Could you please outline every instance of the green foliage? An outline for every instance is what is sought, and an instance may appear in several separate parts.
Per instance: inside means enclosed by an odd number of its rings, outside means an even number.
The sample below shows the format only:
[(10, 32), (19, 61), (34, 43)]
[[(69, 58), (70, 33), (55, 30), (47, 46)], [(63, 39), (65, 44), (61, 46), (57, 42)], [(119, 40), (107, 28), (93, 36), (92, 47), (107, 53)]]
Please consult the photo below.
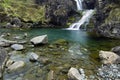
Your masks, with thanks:
[(0, 11), (0, 13), (3, 13), (8, 15), (9, 16), (15, 16), (21, 18), (22, 20), (27, 22), (28, 21), (38, 22), (39, 21), (43, 23), (45, 22), (45, 6), (39, 6), (35, 4), (34, 4), (33, 0), (19, 0), (21, 1), (15, 0), (3, 0), (5, 1), (0, 3), (0, 4), (4, 11)]
[[(115, 5), (115, 4), (114, 5), (113, 4), (109, 5), (109, 8), (111, 8), (111, 11), (109, 12), (109, 16), (105, 19), (105, 22), (107, 25), (108, 23), (117, 23), (120, 22), (120, 7)], [(110, 6), (112, 6), (110, 7)]]

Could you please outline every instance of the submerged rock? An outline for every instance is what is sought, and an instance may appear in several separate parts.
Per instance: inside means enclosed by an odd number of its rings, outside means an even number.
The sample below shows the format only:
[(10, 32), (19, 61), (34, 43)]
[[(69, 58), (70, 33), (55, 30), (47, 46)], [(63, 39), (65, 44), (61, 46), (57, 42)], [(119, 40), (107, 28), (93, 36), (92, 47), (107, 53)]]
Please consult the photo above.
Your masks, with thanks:
[(85, 75), (83, 69), (78, 70), (78, 69), (72, 67), (72, 69), (71, 67), (69, 71), (68, 72), (68, 78), (71, 80), (86, 80), (85, 77)]
[(113, 52), (107, 51), (100, 51), (99, 54), (100, 59), (101, 59), (103, 64), (109, 64), (116, 63), (117, 62), (118, 64), (118, 61), (116, 61), (120, 59), (120, 56), (119, 56)]
[(7, 70), (10, 72), (10, 71), (14, 71), (25, 66), (25, 62), (21, 61), (17, 61), (12, 64), (13, 65), (8, 66)]
[(46, 35), (41, 35), (43, 36), (38, 36), (33, 38), (30, 40), (32, 44), (33, 43), (35, 45), (44, 44), (48, 43), (48, 36)]
[(47, 80), (54, 80), (54, 71), (52, 69), (48, 74)]
[(15, 44), (11, 45), (11, 48), (15, 50), (23, 50), (24, 49), (23, 45), (18, 44)]

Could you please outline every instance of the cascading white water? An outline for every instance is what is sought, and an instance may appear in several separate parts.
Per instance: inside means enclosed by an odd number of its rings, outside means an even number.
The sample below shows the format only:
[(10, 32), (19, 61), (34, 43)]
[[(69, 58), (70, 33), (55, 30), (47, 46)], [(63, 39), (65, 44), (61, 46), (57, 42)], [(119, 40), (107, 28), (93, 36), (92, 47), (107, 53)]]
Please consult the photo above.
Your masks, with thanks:
[(78, 22), (74, 23), (71, 25), (70, 26), (68, 29), (71, 30), (79, 30), (81, 25), (86, 24), (88, 24), (91, 17), (92, 17), (94, 10), (86, 10), (84, 14), (80, 20)]
[(77, 5), (77, 10), (82, 10), (83, 9), (82, 6), (82, 1), (84, 0), (75, 0)]
[[(82, 17), (78, 22), (72, 24), (72, 26), (71, 24), (69, 28), (66, 29), (68, 30), (79, 30), (81, 26), (81, 25), (86, 24), (86, 26), (89, 22), (89, 21), (93, 14), (94, 10), (86, 10), (82, 13), (84, 13)], [(83, 10), (82, 5), (82, 1), (84, 0), (75, 0), (77, 5), (77, 9), (79, 10)]]

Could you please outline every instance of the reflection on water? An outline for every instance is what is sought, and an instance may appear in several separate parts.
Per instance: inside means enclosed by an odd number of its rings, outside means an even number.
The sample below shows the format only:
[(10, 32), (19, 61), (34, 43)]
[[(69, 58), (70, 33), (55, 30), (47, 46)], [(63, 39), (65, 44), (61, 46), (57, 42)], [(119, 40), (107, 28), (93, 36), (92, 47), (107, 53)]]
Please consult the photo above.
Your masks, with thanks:
[(77, 30), (78, 31), (72, 30), (67, 30), (57, 29), (53, 29), (47, 28), (49, 29), (43, 29), (36, 28), (32, 29), (23, 30), (9, 29), (0, 29), (0, 34), (6, 33), (17, 34), (22, 34), (27, 33), (30, 38), (34, 37), (35, 36), (47, 34), (49, 38), (49, 42), (52, 42), (58, 39), (65, 39), (71, 42), (78, 43), (81, 45), (86, 46), (84, 47), (89, 47), (94, 48), (92, 47), (99, 49), (105, 49), (103, 48), (107, 49), (111, 49), (109, 48), (120, 45), (120, 41), (119, 40), (115, 40), (102, 38), (89, 36), (85, 31)]

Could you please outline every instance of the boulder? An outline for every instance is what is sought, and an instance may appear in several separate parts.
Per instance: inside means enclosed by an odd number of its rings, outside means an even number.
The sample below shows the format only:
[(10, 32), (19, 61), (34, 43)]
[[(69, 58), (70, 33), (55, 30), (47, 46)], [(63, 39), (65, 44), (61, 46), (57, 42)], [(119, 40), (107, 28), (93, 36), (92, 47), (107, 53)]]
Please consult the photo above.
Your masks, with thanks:
[(116, 63), (117, 60), (117, 64), (119, 59), (120, 59), (120, 56), (119, 56), (113, 52), (107, 51), (101, 51), (103, 50), (99, 51), (99, 56), (102, 61), (103, 64), (109, 64)]
[(24, 49), (23, 45), (18, 44), (15, 44), (11, 45), (11, 48), (15, 50), (23, 50)]
[(113, 48), (110, 50), (120, 56), (120, 46), (118, 46)]
[(41, 35), (43, 36), (38, 36), (33, 38), (30, 40), (32, 44), (33, 43), (35, 45), (44, 44), (48, 43), (48, 36), (46, 35)]
[(7, 70), (10, 71), (14, 71), (25, 66), (25, 62), (21, 61), (17, 61), (12, 64), (13, 65), (8, 66)]
[(22, 23), (20, 19), (16, 17), (11, 20), (11, 24), (16, 27), (21, 27), (21, 23)]
[(71, 67), (69, 71), (68, 72), (68, 78), (71, 80), (85, 80), (85, 77), (83, 69), (78, 70), (78, 69)]
[(28, 54), (29, 56), (29, 60), (33, 62), (38, 60), (39, 57), (36, 53), (32, 52)]

